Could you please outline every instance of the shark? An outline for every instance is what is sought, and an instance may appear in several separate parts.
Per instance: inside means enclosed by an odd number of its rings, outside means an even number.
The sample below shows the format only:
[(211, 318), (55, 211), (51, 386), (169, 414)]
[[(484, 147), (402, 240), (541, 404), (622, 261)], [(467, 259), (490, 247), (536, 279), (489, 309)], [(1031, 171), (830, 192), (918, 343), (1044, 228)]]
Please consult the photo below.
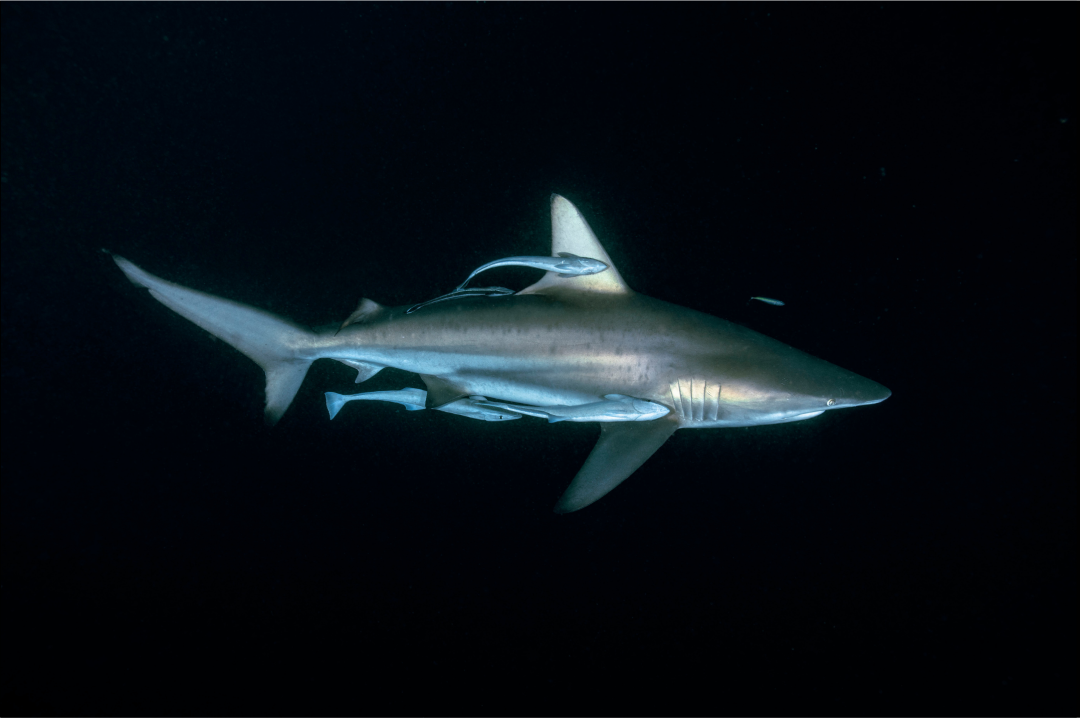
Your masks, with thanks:
[[(885, 386), (740, 325), (638, 293), (630, 288), (578, 208), (557, 193), (550, 197), (552, 258), (570, 254), (603, 262), (608, 268), (600, 273), (565, 276), (553, 270), (514, 295), (434, 304), (410, 315), (407, 307), (386, 307), (366, 297), (339, 332), (313, 330), (257, 308), (188, 288), (150, 274), (120, 255), (111, 257), (131, 282), (148, 290), (153, 298), (255, 361), (265, 371), (265, 420), (274, 425), (289, 407), (314, 360), (333, 359), (357, 370), (357, 384), (389, 366), (417, 374), (427, 388), (394, 398), (415, 408), (441, 409), (469, 419), (499, 419), (499, 412), (544, 417), (576, 415), (595, 420), (601, 427), (596, 445), (555, 504), (555, 513), (570, 513), (592, 505), (626, 480), (679, 429), (742, 427), (808, 420), (827, 411), (878, 404), (892, 395)], [(592, 411), (587, 405), (602, 406), (615, 395), (628, 406), (656, 407), (643, 422), (641, 412)]]

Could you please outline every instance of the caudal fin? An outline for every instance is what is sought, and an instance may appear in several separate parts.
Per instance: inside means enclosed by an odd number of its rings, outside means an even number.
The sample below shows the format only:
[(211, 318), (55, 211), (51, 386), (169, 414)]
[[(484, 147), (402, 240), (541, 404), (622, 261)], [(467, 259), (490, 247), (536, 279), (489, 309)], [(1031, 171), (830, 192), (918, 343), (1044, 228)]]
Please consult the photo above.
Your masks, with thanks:
[(113, 255), (114, 261), (132, 282), (148, 289), (153, 297), (171, 309), (235, 348), (259, 364), (266, 373), (266, 396), (265, 419), (269, 425), (279, 420), (295, 396), (315, 355), (314, 348), (314, 334), (308, 330), (267, 312), (178, 285), (150, 274), (122, 257)]
[(347, 398), (343, 395), (332, 392), (324, 392), (325, 397), (330, 419), (332, 420), (338, 413), (346, 402)]

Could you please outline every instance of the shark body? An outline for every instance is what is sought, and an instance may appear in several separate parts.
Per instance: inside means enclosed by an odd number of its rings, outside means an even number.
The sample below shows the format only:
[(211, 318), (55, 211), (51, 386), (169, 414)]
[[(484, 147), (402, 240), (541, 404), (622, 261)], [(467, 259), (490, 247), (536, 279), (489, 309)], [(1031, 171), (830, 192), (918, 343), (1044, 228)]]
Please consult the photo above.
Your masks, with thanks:
[(427, 387), (425, 407), (436, 409), (466, 399), (482, 409), (481, 399), (533, 407), (571, 407), (596, 403), (613, 394), (659, 404), (671, 411), (652, 421), (602, 420), (600, 440), (556, 505), (556, 513), (575, 511), (595, 502), (628, 477), (678, 429), (747, 426), (805, 420), (828, 410), (878, 403), (891, 395), (884, 386), (741, 326), (631, 291), (579, 211), (564, 197), (552, 195), (552, 257), (565, 253), (595, 258), (609, 267), (598, 274), (564, 277), (553, 271), (514, 296), (435, 304), (409, 315), (406, 307), (387, 308), (365, 298), (351, 323), (336, 334), (313, 332), (274, 315), (163, 280), (114, 255), (114, 260), (132, 282), (149, 289), (153, 297), (255, 360), (266, 372), (266, 419), (274, 424), (289, 406), (314, 359), (331, 358), (356, 368), (358, 383), (389, 366), (419, 374)]

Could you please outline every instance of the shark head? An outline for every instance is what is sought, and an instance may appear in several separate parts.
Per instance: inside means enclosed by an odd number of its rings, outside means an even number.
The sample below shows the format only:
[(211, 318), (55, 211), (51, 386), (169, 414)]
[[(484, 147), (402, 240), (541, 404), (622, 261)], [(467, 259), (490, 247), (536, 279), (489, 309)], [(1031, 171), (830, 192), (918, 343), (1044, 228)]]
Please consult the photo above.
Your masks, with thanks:
[(720, 377), (719, 418), (727, 425), (749, 425), (792, 422), (811, 418), (829, 410), (877, 404), (891, 396), (891, 391), (883, 385), (828, 362), (762, 336), (749, 351), (745, 351), (739, 360), (732, 362), (730, 357), (726, 358), (724, 376)]

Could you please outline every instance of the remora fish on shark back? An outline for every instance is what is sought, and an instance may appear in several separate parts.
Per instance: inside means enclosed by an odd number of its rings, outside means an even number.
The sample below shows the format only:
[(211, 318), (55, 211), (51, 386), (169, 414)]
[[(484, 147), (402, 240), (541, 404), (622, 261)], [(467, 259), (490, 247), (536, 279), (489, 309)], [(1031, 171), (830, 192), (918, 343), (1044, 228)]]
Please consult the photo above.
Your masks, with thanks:
[(669, 412), (655, 420), (635, 421), (612, 415), (596, 416), (601, 428), (597, 445), (554, 507), (558, 513), (574, 512), (598, 500), (632, 474), (678, 429), (749, 426), (805, 420), (830, 410), (880, 403), (891, 395), (884, 386), (741, 326), (639, 294), (629, 288), (579, 211), (565, 197), (551, 196), (552, 252), (597, 258), (609, 268), (597, 274), (563, 277), (553, 270), (522, 291), (495, 301), (441, 302), (413, 315), (365, 299), (351, 324), (337, 334), (313, 332), (267, 312), (181, 286), (149, 274), (127, 260), (114, 255), (115, 262), (133, 283), (148, 288), (151, 296), (256, 361), (266, 372), (266, 420), (274, 424), (291, 404), (313, 360), (334, 359), (358, 370), (357, 383), (389, 366), (418, 373), (426, 386), (425, 407), (447, 411), (456, 402), (481, 414), (459, 413), (481, 419), (484, 411), (506, 411), (512, 404), (553, 413), (572, 407), (594, 404), (613, 394), (663, 406)]
[(462, 291), (471, 279), (480, 273), (489, 269), (504, 266), (523, 266), (557, 273), (559, 277), (565, 278), (595, 274), (608, 269), (608, 264), (592, 258), (582, 257), (566, 252), (561, 252), (556, 257), (525, 256), (510, 257), (490, 262), (473, 271), (466, 280), (459, 285), (456, 291)]
[[(512, 290), (501, 287), (485, 287), (481, 288), (476, 288), (458, 289), (450, 293), (415, 305), (406, 310), (406, 314), (410, 314), (422, 308), (439, 302), (469, 297), (495, 297), (508, 296), (516, 293)], [(342, 325), (342, 329), (350, 323), (351, 317)]]
[[(593, 274), (606, 270), (608, 265), (595, 259), (578, 257), (563, 251), (558, 257), (523, 256), (506, 258), (488, 263), (475, 270), (452, 292), (412, 306), (405, 313), (410, 314), (435, 303), (469, 297), (496, 297), (514, 294), (513, 290), (500, 287), (465, 288), (469, 281), (478, 274), (488, 269), (504, 266), (524, 266), (558, 273), (561, 278)], [(340, 327), (343, 328), (354, 321), (351, 315)], [(362, 311), (363, 303), (358, 311)]]

